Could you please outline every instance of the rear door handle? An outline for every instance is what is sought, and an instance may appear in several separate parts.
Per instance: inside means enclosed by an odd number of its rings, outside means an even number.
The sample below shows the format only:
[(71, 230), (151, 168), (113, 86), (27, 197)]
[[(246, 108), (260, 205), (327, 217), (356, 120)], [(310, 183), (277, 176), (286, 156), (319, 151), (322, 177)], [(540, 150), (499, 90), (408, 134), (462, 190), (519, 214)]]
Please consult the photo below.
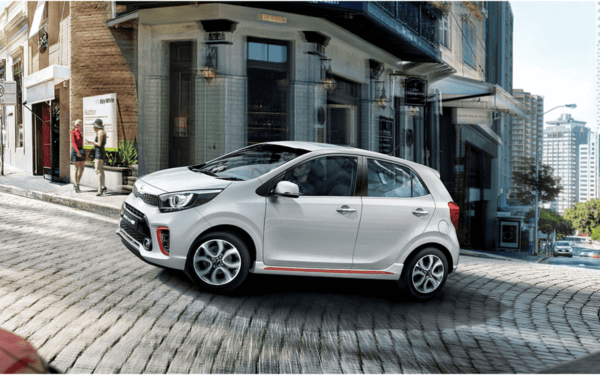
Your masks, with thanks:
[(414, 215), (419, 217), (425, 215), (429, 214), (427, 213), (429, 212), (422, 210), (424, 209), (419, 208), (416, 210), (411, 212), (414, 214)]
[(343, 206), (337, 209), (337, 213), (338, 212), (343, 214), (356, 212), (356, 209), (350, 207), (346, 205)]

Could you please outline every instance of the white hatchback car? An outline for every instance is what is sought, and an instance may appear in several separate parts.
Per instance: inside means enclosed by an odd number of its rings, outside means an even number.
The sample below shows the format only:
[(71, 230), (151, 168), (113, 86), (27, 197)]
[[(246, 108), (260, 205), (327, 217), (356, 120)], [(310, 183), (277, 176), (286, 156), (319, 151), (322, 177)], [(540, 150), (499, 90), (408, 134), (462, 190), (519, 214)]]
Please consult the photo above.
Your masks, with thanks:
[(164, 170), (141, 177), (124, 203), (117, 233), (126, 247), (141, 259), (153, 265), (185, 271), (195, 283), (205, 290), (220, 292), (228, 291), (240, 285), (249, 273), (380, 279), (394, 280), (417, 299), (430, 299), (443, 287), (448, 274), (456, 269), (459, 259), (459, 246), (456, 234), (459, 209), (442, 183), (438, 172), (428, 167), (401, 159), (359, 149), (318, 143), (288, 141), (264, 143), (250, 146), (199, 165)]

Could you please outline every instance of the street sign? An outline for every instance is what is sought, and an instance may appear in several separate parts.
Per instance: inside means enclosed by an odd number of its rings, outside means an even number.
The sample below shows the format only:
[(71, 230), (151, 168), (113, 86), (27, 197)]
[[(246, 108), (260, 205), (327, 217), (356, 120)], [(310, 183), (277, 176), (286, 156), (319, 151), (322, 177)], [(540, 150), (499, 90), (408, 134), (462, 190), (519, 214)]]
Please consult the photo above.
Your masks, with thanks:
[(0, 80), (0, 105), (17, 105), (17, 93), (16, 82), (12, 81), (4, 81)]

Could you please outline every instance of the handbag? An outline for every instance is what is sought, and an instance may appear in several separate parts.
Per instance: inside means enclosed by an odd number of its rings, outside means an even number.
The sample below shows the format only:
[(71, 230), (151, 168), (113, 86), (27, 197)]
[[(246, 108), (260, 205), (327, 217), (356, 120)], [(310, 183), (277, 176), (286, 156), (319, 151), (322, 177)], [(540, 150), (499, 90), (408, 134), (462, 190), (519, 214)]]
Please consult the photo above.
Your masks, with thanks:
[[(95, 150), (93, 149), (91, 149), (89, 154), (88, 156), (91, 162), (94, 162), (95, 156)], [(85, 153), (85, 150), (84, 151)]]

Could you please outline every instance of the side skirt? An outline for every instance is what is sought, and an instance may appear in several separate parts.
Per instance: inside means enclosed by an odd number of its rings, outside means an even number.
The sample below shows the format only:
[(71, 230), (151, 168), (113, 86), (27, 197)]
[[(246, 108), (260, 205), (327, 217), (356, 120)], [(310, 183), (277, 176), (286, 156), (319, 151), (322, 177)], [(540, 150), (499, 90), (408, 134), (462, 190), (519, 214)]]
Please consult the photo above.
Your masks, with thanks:
[(334, 269), (312, 268), (293, 267), (267, 266), (264, 263), (256, 261), (250, 272), (257, 274), (293, 275), (298, 276), (330, 277), (341, 278), (375, 279), (388, 280), (398, 280), (402, 272), (403, 264), (395, 264), (388, 268), (383, 270), (367, 270), (345, 269)]

